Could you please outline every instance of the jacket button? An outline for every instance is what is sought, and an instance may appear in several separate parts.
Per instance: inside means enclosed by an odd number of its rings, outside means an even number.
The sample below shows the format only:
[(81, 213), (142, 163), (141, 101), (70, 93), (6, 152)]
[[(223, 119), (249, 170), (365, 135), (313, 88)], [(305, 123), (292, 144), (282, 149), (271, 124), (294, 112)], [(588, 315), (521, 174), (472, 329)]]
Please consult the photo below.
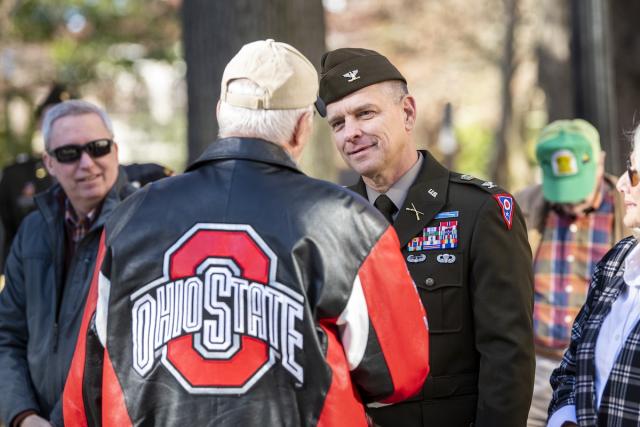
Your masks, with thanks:
[(435, 284), (435, 280), (432, 278), (430, 277), (425, 280), (425, 285), (429, 287), (434, 285)]

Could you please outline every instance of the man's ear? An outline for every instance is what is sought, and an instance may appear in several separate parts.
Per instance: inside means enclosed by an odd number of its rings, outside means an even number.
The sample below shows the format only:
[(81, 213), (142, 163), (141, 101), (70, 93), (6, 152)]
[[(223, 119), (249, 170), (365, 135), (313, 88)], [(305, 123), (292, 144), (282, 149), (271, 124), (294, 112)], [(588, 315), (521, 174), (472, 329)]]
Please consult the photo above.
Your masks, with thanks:
[(404, 113), (404, 122), (406, 131), (410, 131), (414, 128), (417, 116), (416, 104), (415, 99), (412, 95), (406, 95), (402, 101), (402, 106)]
[(601, 151), (600, 153), (600, 157), (598, 162), (600, 166), (601, 165), (604, 166), (606, 157), (606, 153), (605, 151)]
[(54, 176), (55, 176), (55, 172), (53, 166), (53, 158), (45, 151), (43, 154), (43, 163), (49, 175)]
[(313, 116), (311, 112), (306, 112), (299, 117), (291, 139), (287, 145), (290, 147), (289, 152), (296, 161), (300, 158), (302, 151), (311, 137), (313, 129)]
[(219, 114), (221, 102), (219, 99), (216, 106), (216, 119)]
[(117, 143), (114, 141), (112, 146), (112, 150), (113, 148), (117, 160), (119, 160), (118, 153), (119, 148)]

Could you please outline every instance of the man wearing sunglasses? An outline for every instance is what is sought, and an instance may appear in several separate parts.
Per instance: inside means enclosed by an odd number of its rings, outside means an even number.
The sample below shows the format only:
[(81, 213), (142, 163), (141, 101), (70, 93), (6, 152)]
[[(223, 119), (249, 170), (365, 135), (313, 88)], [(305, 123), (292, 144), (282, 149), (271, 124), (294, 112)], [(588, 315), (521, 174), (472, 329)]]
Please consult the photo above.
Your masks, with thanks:
[(0, 376), (3, 380), (3, 396), (0, 400), (0, 414), (8, 426), (31, 426), (61, 424), (61, 395), (71, 360), (95, 261), (102, 226), (120, 200), (135, 190), (127, 183), (125, 174), (119, 173), (117, 144), (113, 140), (112, 124), (103, 110), (85, 101), (73, 100), (57, 104), (46, 113), (43, 124), (45, 146), (44, 163), (48, 171), (59, 183), (35, 198), (37, 209), (24, 220), (13, 243), (6, 265), (6, 287), (0, 295)]
[(594, 266), (613, 244), (631, 233), (624, 226), (622, 219), (624, 212), (623, 201), (616, 189), (616, 178), (604, 173), (604, 153), (601, 149), (598, 131), (585, 120), (556, 120), (541, 131), (536, 149), (536, 156), (542, 170), (543, 183), (528, 188), (516, 195), (526, 219), (530, 244), (532, 248), (535, 287), (534, 324), (537, 365), (533, 400), (528, 422), (529, 427), (546, 425), (547, 411), (552, 392), (549, 382), (552, 370), (557, 367), (569, 343), (573, 321), (584, 302)]

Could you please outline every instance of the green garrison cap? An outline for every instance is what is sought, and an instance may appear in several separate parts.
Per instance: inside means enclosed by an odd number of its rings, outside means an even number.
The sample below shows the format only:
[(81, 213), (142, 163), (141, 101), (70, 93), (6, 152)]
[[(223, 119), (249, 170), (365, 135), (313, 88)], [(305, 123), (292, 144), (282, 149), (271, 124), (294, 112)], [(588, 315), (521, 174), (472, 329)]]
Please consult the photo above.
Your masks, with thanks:
[(375, 51), (358, 48), (341, 48), (325, 53), (321, 58), (321, 72), (319, 94), (325, 105), (327, 105), (363, 88), (380, 82), (392, 80), (399, 80), (406, 83), (406, 80), (394, 65), (384, 56)]

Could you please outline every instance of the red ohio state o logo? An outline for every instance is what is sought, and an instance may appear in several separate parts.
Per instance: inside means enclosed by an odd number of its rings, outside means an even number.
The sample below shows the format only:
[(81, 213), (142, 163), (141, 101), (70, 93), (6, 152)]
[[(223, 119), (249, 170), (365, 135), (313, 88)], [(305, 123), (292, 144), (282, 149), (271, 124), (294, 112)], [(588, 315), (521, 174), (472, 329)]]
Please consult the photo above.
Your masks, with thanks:
[(198, 224), (185, 234), (165, 253), (162, 278), (152, 281), (132, 295), (133, 368), (143, 376), (147, 376), (155, 365), (156, 355), (161, 354), (160, 361), (188, 392), (200, 394), (243, 394), (258, 381), (279, 359), (283, 367), (302, 384), (303, 369), (296, 359), (304, 346), (300, 326), (303, 315), (303, 297), (296, 291), (276, 281), (277, 257), (260, 236), (248, 225), (226, 224)]

